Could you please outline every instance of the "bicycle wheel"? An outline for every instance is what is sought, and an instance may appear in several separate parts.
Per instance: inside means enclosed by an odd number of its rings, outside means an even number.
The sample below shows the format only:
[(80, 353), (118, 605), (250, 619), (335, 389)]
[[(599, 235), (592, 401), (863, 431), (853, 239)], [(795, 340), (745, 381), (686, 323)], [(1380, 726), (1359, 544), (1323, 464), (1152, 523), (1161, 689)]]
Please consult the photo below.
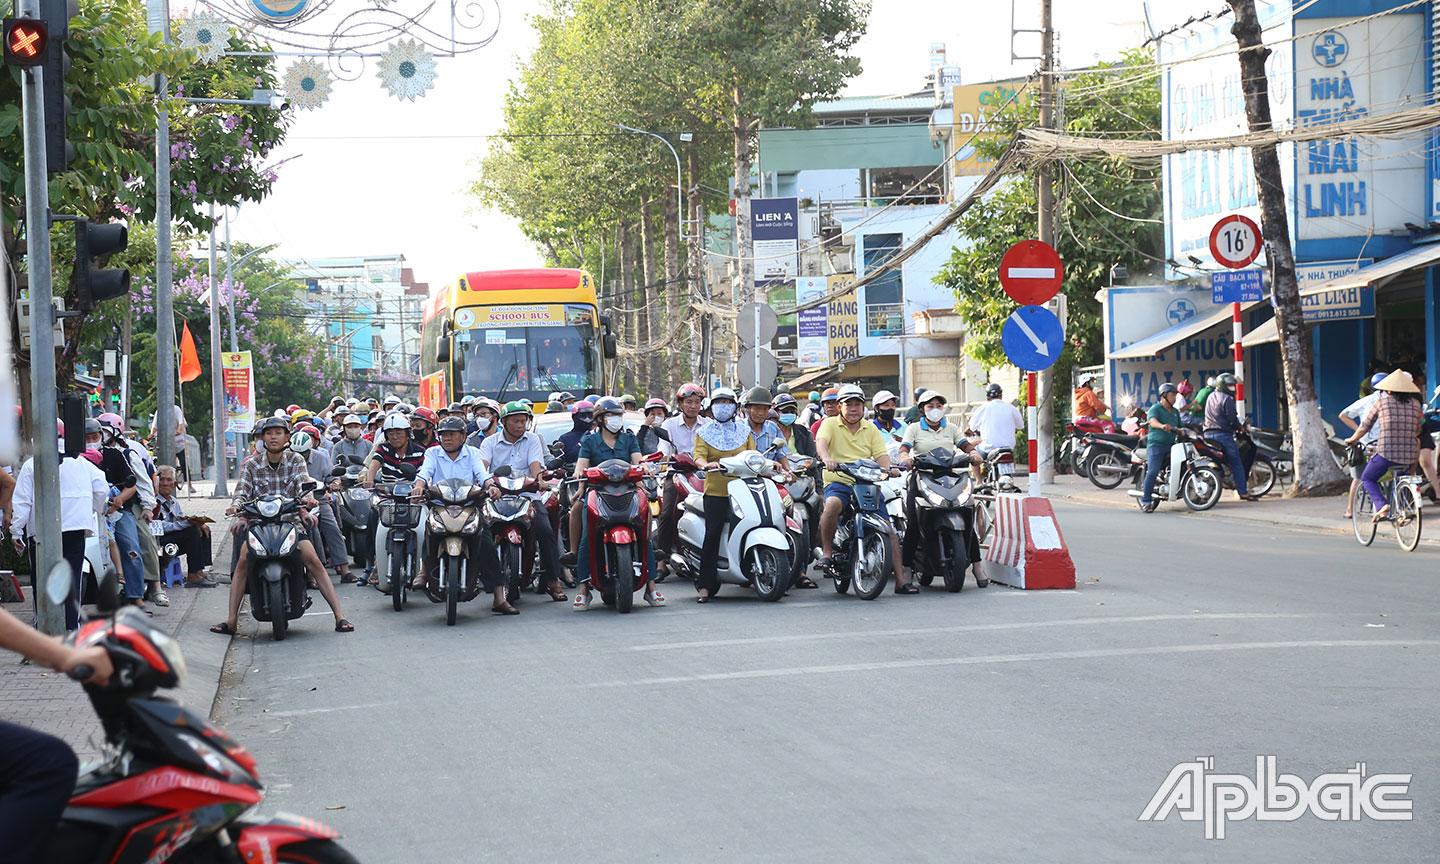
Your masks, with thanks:
[(1376, 524), (1372, 520), (1374, 510), (1369, 496), (1361, 486), (1356, 486), (1353, 492), (1351, 500), (1352, 522), (1355, 538), (1364, 546), (1368, 546), (1372, 543), (1376, 533)]
[(1257, 456), (1250, 470), (1247, 480), (1247, 490), (1257, 497), (1265, 495), (1275, 487), (1277, 472), (1273, 462), (1266, 456)]
[(1422, 519), (1421, 502), (1417, 487), (1410, 483), (1398, 483), (1394, 495), (1395, 501), (1392, 511), (1397, 540), (1402, 549), (1413, 552), (1420, 541)]

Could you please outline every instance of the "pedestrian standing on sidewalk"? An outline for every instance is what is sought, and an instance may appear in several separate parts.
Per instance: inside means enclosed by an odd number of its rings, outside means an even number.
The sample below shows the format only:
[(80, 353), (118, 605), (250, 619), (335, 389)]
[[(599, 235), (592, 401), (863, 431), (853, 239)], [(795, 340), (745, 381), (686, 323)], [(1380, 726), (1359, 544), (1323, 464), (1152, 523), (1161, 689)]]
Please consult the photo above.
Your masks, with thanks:
[[(192, 481), (192, 477), (188, 466), (187, 451), (187, 440), (186, 436), (187, 422), (180, 407), (176, 404), (173, 408), (174, 427), (173, 431), (175, 452), (179, 474), (186, 480), (188, 494), (194, 495), (196, 491)], [(152, 415), (150, 425), (150, 440), (155, 441), (158, 433), (157, 426), (157, 415)]]
[(1408, 373), (1397, 369), (1376, 385), (1375, 389), (1382, 392), (1357, 429), (1345, 442), (1352, 446), (1374, 426), (1379, 428), (1376, 452), (1364, 469), (1361, 480), (1374, 508), (1373, 520), (1378, 522), (1389, 518), (1391, 509), (1378, 480), (1393, 468), (1405, 469), (1416, 463), (1419, 447), (1418, 437), (1423, 420), (1423, 406), (1419, 390)]
[(1147, 464), (1143, 483), (1141, 503), (1143, 512), (1150, 513), (1156, 509), (1157, 502), (1152, 499), (1157, 477), (1169, 456), (1170, 450), (1176, 442), (1176, 433), (1181, 424), (1180, 414), (1175, 405), (1179, 395), (1177, 385), (1168, 382), (1160, 386), (1159, 401), (1152, 406), (1147, 415)]
[(157, 501), (155, 520), (164, 532), (160, 537), (161, 544), (175, 543), (186, 559), (185, 587), (206, 588), (215, 587), (216, 583), (207, 577), (204, 570), (212, 564), (212, 541), (208, 524), (193, 524), (186, 517), (176, 495), (176, 470), (173, 466), (163, 465), (157, 468)]
[(1234, 434), (1244, 429), (1244, 424), (1237, 415), (1237, 403), (1234, 395), (1237, 385), (1237, 379), (1233, 374), (1225, 373), (1216, 378), (1216, 388), (1207, 399), (1205, 404), (1203, 433), (1205, 438), (1213, 442), (1224, 451), (1235, 488), (1238, 501), (1256, 501), (1258, 497), (1249, 494), (1247, 485), (1248, 473), (1244, 466)]

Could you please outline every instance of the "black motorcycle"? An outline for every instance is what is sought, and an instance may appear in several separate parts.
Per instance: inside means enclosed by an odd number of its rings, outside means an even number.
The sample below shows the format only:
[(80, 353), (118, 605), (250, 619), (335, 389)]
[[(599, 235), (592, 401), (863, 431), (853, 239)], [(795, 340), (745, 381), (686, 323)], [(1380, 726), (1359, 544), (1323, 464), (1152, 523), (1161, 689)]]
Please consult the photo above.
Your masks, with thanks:
[(338, 458), (330, 476), (339, 480), (339, 515), (342, 534), (355, 566), (368, 570), (374, 564), (374, 553), (368, 528), (369, 521), (374, 504), (370, 491), (361, 487), (365, 471), (362, 459), (343, 455)]
[(853, 583), (856, 596), (868, 601), (880, 597), (893, 572), (891, 544), (897, 540), (887, 515), (881, 483), (890, 474), (871, 459), (837, 464), (837, 471), (854, 480), (851, 498), (842, 510), (833, 543), (833, 557), (826, 574), (835, 580), (835, 591), (845, 594)]
[[(245, 537), (249, 575), (247, 587), (251, 602), (251, 614), (256, 620), (271, 622), (274, 641), (285, 639), (289, 621), (301, 618), (312, 602), (308, 595), (308, 575), (297, 549), (303, 535), (294, 523), (285, 519), (300, 511), (301, 501), (272, 493), (242, 504), (240, 511), (247, 521)], [(306, 488), (307, 494), (319, 486), (312, 481)]]
[[(906, 495), (916, 520), (907, 530), (920, 531), (920, 540), (915, 549), (914, 568), (922, 585), (931, 585), (936, 575), (941, 575), (947, 591), (954, 593), (963, 589), (967, 569), (974, 563), (974, 553), (979, 545), (970, 541), (974, 530), (974, 503), (968, 455), (942, 447), (915, 456)], [(977, 585), (984, 587), (989, 581), (977, 577)]]
[(379, 523), (383, 532), (383, 544), (387, 574), (376, 574), (377, 584), (389, 583), (393, 609), (400, 612), (408, 600), (408, 593), (420, 561), (421, 523), (424, 513), (423, 505), (410, 499), (415, 485), (412, 478), (419, 472), (413, 465), (402, 465), (398, 467), (403, 478), (390, 483), (376, 483), (375, 496), (379, 510)]

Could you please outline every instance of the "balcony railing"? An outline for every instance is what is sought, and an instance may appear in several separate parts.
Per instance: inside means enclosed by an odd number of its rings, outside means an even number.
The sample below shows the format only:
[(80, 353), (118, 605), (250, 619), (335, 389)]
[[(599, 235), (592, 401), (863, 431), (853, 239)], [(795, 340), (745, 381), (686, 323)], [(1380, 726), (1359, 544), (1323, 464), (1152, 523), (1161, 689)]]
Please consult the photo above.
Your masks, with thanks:
[(904, 303), (894, 303), (892, 304), (870, 304), (866, 306), (867, 335), (872, 337), (881, 336), (898, 336), (904, 334)]

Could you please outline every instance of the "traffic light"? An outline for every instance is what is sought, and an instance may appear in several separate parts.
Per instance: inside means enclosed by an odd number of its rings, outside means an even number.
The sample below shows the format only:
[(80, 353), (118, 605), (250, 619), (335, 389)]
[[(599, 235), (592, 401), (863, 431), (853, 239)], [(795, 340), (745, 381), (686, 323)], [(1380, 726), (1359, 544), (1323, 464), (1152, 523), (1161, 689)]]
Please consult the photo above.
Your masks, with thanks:
[(46, 61), (49, 41), (48, 30), (44, 22), (28, 19), (5, 18), (3, 22), (4, 52), (4, 65), (23, 66), (40, 66)]
[(45, 125), (45, 150), (48, 173), (59, 173), (67, 169), (73, 155), (73, 146), (69, 143), (67, 128), (71, 106), (66, 94), (65, 80), (71, 64), (66, 47), (69, 19), (79, 10), (75, 0), (40, 0), (41, 15), (47, 26), (51, 44), (44, 63), (43, 94)]
[(127, 269), (96, 269), (93, 260), (123, 251), (128, 244), (128, 228), (122, 223), (94, 223), (77, 221), (75, 225), (76, 235), (76, 257), (71, 279), (77, 295), (77, 311), (88, 312), (98, 303), (124, 295), (130, 289), (130, 275)]

